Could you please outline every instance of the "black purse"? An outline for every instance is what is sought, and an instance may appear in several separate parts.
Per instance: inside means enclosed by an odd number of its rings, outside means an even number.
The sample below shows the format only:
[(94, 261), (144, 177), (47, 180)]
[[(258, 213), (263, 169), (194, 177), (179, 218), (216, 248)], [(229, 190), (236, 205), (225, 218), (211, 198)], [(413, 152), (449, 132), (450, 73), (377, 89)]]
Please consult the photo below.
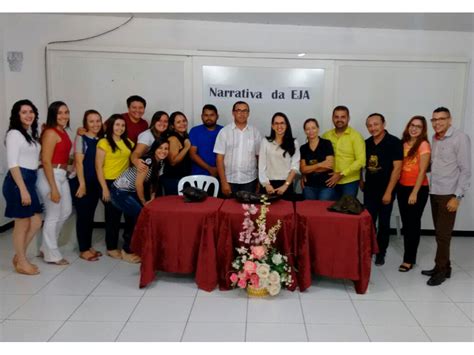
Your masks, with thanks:
[(328, 207), (328, 211), (350, 214), (358, 215), (362, 213), (364, 209), (364, 207), (360, 201), (356, 198), (350, 195), (345, 195), (337, 201), (332, 205)]
[(192, 186), (188, 186), (181, 191), (183, 194), (185, 203), (186, 202), (200, 202), (204, 201), (208, 197), (207, 192), (201, 189)]

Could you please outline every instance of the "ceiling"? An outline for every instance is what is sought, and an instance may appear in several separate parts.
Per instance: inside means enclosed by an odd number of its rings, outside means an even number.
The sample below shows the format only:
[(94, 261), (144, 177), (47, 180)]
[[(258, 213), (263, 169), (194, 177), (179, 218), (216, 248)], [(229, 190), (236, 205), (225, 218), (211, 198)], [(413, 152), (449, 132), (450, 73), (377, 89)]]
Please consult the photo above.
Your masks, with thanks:
[[(308, 26), (339, 27), (362, 28), (395, 29), (412, 30), (447, 31), (451, 31), (474, 32), (474, 13), (135, 13), (134, 17), (144, 18), (209, 21), (244, 23), (269, 24)], [(119, 14), (106, 14), (117, 16), (128, 16), (129, 14), (121, 13)]]

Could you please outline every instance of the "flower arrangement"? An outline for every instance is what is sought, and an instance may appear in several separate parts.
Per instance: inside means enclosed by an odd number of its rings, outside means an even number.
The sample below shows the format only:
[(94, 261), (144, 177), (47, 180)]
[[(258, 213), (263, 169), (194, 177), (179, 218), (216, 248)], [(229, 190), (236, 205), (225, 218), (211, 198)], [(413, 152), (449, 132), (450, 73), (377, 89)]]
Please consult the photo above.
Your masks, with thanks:
[(239, 240), (243, 245), (236, 249), (239, 254), (232, 263), (233, 271), (229, 277), (233, 287), (238, 287), (242, 289), (253, 290), (264, 291), (256, 294), (264, 295), (269, 294), (273, 296), (277, 295), (280, 291), (282, 287), (288, 287), (292, 285), (291, 268), (288, 263), (288, 258), (280, 253), (274, 246), (276, 240), (276, 236), (282, 225), (280, 220), (267, 231), (266, 226), (266, 215), (269, 210), (269, 204), (263, 195), (261, 202), (260, 214), (255, 222), (251, 217), (258, 213), (258, 208), (254, 205), (242, 204), (244, 211), (243, 229), (239, 236)]

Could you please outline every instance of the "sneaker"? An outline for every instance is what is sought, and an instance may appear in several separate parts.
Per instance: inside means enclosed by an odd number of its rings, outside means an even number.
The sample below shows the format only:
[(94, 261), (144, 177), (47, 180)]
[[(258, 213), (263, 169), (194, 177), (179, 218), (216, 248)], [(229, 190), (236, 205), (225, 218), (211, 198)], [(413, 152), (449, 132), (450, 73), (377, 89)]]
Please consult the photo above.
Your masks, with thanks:
[(380, 254), (377, 254), (375, 260), (375, 265), (377, 266), (381, 266), (385, 264), (385, 256)]
[(122, 261), (123, 260), (127, 262), (136, 264), (141, 262), (141, 258), (137, 255), (133, 253), (126, 253), (123, 249), (121, 252)]

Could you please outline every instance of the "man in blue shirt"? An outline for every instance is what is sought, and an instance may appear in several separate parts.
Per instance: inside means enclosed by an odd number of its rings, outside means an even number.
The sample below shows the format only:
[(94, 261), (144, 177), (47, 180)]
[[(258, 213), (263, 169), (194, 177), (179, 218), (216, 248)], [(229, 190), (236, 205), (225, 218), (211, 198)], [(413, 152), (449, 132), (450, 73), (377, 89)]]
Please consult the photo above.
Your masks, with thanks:
[(217, 124), (218, 116), (218, 112), (216, 106), (209, 104), (207, 104), (203, 107), (201, 117), (203, 124), (192, 128), (189, 133), (189, 137), (191, 142), (190, 156), (193, 162), (192, 169), (192, 175), (209, 175), (217, 177), (216, 159), (216, 155), (213, 151), (216, 139), (219, 132), (223, 127)]

